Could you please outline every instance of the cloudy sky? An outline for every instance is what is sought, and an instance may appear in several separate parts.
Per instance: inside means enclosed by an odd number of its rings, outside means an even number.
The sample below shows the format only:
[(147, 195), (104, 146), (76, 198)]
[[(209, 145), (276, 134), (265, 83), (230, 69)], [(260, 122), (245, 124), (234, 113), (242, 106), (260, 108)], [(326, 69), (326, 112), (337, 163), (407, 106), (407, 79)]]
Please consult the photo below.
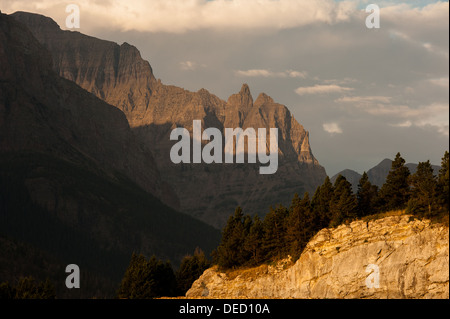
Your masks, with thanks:
[[(266, 0), (96, 0), (92, 1), (20, 0), (0, 0), (0, 9), (4, 12), (26, 11), (40, 13), (51, 17), (65, 30), (66, 6), (72, 2), (80, 7), (80, 32), (119, 43), (127, 42), (136, 46), (152, 66), (155, 76), (167, 84), (173, 84), (194, 91), (204, 88), (225, 100), (232, 94), (238, 92), (243, 82), (247, 83), (255, 100), (260, 91), (270, 95), (276, 102), (286, 105), (297, 120), (309, 131), (313, 154), (326, 169), (330, 176), (348, 167), (361, 173), (386, 158), (393, 158), (399, 151), (408, 163), (428, 160), (437, 165), (449, 143), (449, 1), (400, 1)], [(380, 28), (366, 28), (366, 5), (376, 3), (380, 9)]]

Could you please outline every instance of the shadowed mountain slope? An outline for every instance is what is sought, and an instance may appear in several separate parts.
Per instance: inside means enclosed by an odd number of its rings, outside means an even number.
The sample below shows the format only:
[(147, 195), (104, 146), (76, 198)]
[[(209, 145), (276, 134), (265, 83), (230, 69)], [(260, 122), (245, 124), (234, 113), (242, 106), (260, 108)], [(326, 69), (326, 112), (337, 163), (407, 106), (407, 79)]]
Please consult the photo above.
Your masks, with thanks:
[[(53, 69), (62, 76), (76, 83), (124, 112), (133, 130), (151, 149), (162, 177), (175, 191), (180, 201), (178, 205), (171, 205), (220, 229), (238, 204), (248, 213), (264, 215), (275, 201), (288, 206), (294, 193), (313, 192), (323, 181), (326, 175), (325, 170), (313, 156), (309, 141), (309, 133), (297, 121), (285, 106), (277, 103), (263, 92), (254, 100), (247, 85), (243, 85), (239, 93), (231, 95), (226, 102), (203, 88), (196, 92), (191, 92), (175, 86), (165, 85), (154, 77), (150, 64), (142, 59), (137, 49), (126, 43), (121, 45), (87, 36), (77, 32), (61, 30), (53, 20), (39, 15), (17, 12), (13, 17), (28, 25), (36, 37), (53, 55)], [(170, 149), (175, 142), (169, 139), (171, 130), (176, 127), (186, 127), (192, 133), (193, 120), (201, 120), (203, 130), (212, 126), (224, 133), (224, 128), (279, 128), (279, 163), (276, 174), (264, 176), (259, 174), (259, 163), (234, 165), (212, 164), (173, 164), (170, 160)]]
[[(84, 90), (74, 83), (63, 78), (53, 71), (51, 55), (33, 36), (27, 27), (6, 15), (0, 15), (0, 234), (12, 240), (27, 243), (37, 250), (47, 253), (64, 265), (75, 263), (85, 270), (116, 283), (123, 274), (133, 250), (149, 255), (153, 254), (177, 264), (185, 254), (190, 253), (198, 246), (209, 253), (217, 244), (220, 235), (214, 228), (167, 206), (155, 196), (163, 198), (164, 184), (161, 180), (150, 150), (139, 139), (131, 129), (123, 113), (119, 110)], [(29, 275), (25, 271), (32, 268), (24, 266), (24, 273), (15, 272), (14, 265), (1, 258), (1, 281), (12, 276)]]

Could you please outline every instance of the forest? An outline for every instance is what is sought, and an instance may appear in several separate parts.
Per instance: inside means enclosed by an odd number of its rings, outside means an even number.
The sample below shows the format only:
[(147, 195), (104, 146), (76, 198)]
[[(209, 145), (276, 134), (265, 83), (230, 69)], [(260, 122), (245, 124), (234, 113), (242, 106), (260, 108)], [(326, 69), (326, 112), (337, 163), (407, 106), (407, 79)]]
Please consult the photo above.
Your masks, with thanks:
[(419, 163), (415, 173), (411, 174), (399, 152), (397, 154), (385, 182), (380, 189), (369, 181), (365, 171), (360, 180), (356, 194), (352, 193), (352, 185), (341, 174), (333, 184), (327, 176), (322, 185), (318, 187), (312, 197), (306, 192), (302, 197), (295, 193), (289, 207), (279, 205), (270, 209), (263, 219), (258, 216), (245, 215), (239, 206), (231, 216), (223, 229), (220, 245), (212, 252), (212, 262), (208, 261), (203, 253), (198, 251), (192, 256), (186, 256), (177, 272), (173, 271), (169, 263), (164, 263), (153, 257), (148, 261), (143, 255), (133, 255), (118, 292), (118, 298), (150, 298), (168, 296), (184, 295), (196, 279), (211, 265), (218, 265), (221, 271), (245, 267), (252, 267), (282, 259), (290, 255), (293, 261), (297, 260), (308, 242), (320, 229), (327, 227), (334, 227), (362, 218), (375, 218), (385, 212), (400, 210), (417, 218), (425, 218), (448, 225), (449, 217), (449, 152), (444, 152), (439, 173), (436, 177), (429, 161)]
[(290, 255), (294, 261), (298, 259), (302, 251), (311, 238), (322, 228), (333, 227), (369, 216), (375, 217), (382, 213), (401, 210), (418, 218), (426, 218), (448, 225), (449, 207), (449, 154), (447, 150), (442, 159), (439, 175), (434, 175), (432, 166), (429, 161), (419, 163), (415, 173), (411, 174), (400, 153), (397, 153), (385, 182), (380, 189), (369, 181), (365, 171), (359, 182), (356, 194), (352, 193), (352, 185), (340, 174), (332, 185), (329, 176), (316, 190), (312, 197), (306, 192), (302, 197), (295, 193), (289, 208), (282, 205), (272, 207), (263, 220), (256, 215), (252, 217), (244, 214), (240, 206), (235, 210), (234, 215), (230, 216), (226, 225), (223, 229), (221, 243), (213, 253), (213, 263), (218, 265), (221, 270), (242, 267), (250, 267), (279, 260)]
[[(273, 262), (291, 256), (293, 261), (298, 259), (309, 240), (322, 228), (333, 227), (362, 218), (376, 218), (386, 212), (401, 211), (416, 218), (426, 218), (438, 223), (449, 224), (449, 154), (447, 150), (443, 156), (438, 176), (434, 174), (433, 168), (429, 161), (419, 163), (416, 171), (413, 175), (405, 165), (405, 161), (398, 152), (385, 182), (380, 188), (370, 182), (365, 171), (360, 180), (357, 191), (353, 193), (351, 184), (340, 174), (333, 184), (327, 176), (322, 185), (318, 187), (312, 197), (307, 192), (300, 196), (295, 193), (289, 207), (279, 205), (270, 208), (268, 213), (261, 219), (257, 214), (253, 216), (244, 213), (241, 207), (237, 207), (223, 228), (220, 244), (211, 254), (212, 260), (208, 259), (200, 249), (196, 249), (193, 255), (186, 255), (176, 271), (170, 261), (163, 262), (154, 255), (149, 258), (139, 253), (133, 253), (116, 293), (116, 298), (125, 299), (143, 299), (184, 295), (198, 277), (209, 267), (216, 265), (223, 271), (245, 267), (251, 267)], [(0, 284), (0, 298), (55, 298), (54, 293), (49, 282), (36, 283), (33, 278), (23, 278), (15, 288), (7, 283)]]

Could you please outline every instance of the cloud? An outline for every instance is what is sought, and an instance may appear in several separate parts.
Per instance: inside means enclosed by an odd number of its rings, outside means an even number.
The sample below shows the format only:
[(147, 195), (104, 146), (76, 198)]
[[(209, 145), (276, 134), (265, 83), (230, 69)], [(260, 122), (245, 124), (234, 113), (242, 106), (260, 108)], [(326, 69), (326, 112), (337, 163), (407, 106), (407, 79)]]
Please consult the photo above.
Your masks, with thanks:
[(340, 134), (344, 132), (342, 130), (337, 123), (333, 122), (329, 123), (324, 123), (322, 126), (324, 131), (325, 131), (331, 134)]
[(343, 87), (339, 85), (332, 84), (330, 85), (317, 85), (306, 87), (300, 87), (295, 90), (295, 91), (298, 95), (317, 94), (339, 93), (341, 93), (353, 90), (353, 88), (345, 87)]
[[(156, 0), (98, 1), (78, 0), (77, 3), (81, 9), (82, 23), (102, 25), (113, 27), (118, 27), (123, 31), (175, 32), (180, 33), (190, 30), (207, 29), (262, 29), (272, 28), (281, 29), (292, 28), (317, 23), (332, 24), (349, 19), (350, 15), (357, 10), (355, 1), (344, 1), (322, 0), (318, 1), (302, 0), (293, 1), (289, 0), (216, 0), (212, 1), (202, 0)], [(15, 0), (6, 5), (5, 11), (26, 7), (35, 12), (66, 7), (60, 0)], [(57, 15), (65, 15), (64, 11)]]
[(235, 71), (236, 76), (249, 77), (264, 77), (269, 78), (267, 77), (284, 78), (306, 78), (307, 74), (306, 72), (302, 72), (293, 70), (288, 70), (280, 72), (273, 72), (269, 70), (265, 69), (252, 69), (248, 70), (239, 70)]
[(391, 126), (396, 127), (410, 127), (412, 126), (412, 122), (408, 120), (407, 121), (393, 124), (390, 124)]
[[(365, 27), (365, 6), (373, 2), (364, 0), (345, 2), (338, 0), (217, 0), (209, 2), (205, 0), (141, 0), (77, 0), (81, 10), (81, 33), (120, 43), (126, 41), (136, 46), (153, 67), (155, 74), (164, 83), (171, 83), (195, 92), (203, 87), (224, 100), (239, 90), (243, 82), (249, 83), (252, 92), (264, 92), (288, 108), (311, 135), (313, 153), (329, 172), (349, 168), (367, 169), (375, 164), (375, 159), (394, 155), (397, 150), (407, 153), (409, 161), (429, 159), (439, 164), (443, 149), (448, 149), (448, 45), (449, 1), (422, 0), (400, 1), (389, 0), (377, 2), (381, 9), (381, 29), (369, 29)], [(58, 0), (0, 0), (1, 12), (11, 13), (18, 10), (41, 13), (51, 17), (63, 28), (67, 14), (64, 7), (70, 2)], [(346, 138), (339, 141), (329, 138), (331, 133)], [(202, 69), (202, 64), (207, 64), (208, 70)], [(289, 74), (289, 69), (300, 73)]]
[(385, 119), (390, 126), (404, 128), (413, 126), (422, 127), (433, 127), (441, 134), (449, 136), (449, 105), (442, 103), (433, 103), (426, 105), (422, 105), (415, 107), (399, 104), (392, 104), (392, 97), (382, 96), (354, 96), (352, 97), (343, 97), (335, 100), (335, 102), (342, 103), (349, 103), (353, 108), (348, 109), (347, 112), (354, 113), (355, 109), (359, 110), (373, 116)]
[(371, 103), (375, 102), (388, 103), (391, 101), (391, 97), (385, 96), (347, 96), (336, 99), (335, 102), (340, 103), (354, 103), (358, 105)]
[(382, 8), (380, 15), (384, 24), (389, 26), (390, 30), (390, 37), (394, 40), (399, 40), (404, 41), (423, 49), (431, 53), (448, 59), (448, 41), (441, 41), (448, 38), (448, 21), (449, 1), (438, 1), (434, 3), (428, 3), (424, 6), (414, 7), (410, 4), (404, 3), (391, 3)]
[(449, 77), (445, 77), (441, 78), (437, 78), (429, 79), (428, 81), (434, 85), (448, 89), (449, 87)]
[(191, 71), (195, 70), (199, 67), (206, 67), (206, 65), (204, 64), (198, 64), (197, 62), (191, 61), (183, 61), (179, 63), (181, 64), (180, 65), (181, 69), (187, 71)]

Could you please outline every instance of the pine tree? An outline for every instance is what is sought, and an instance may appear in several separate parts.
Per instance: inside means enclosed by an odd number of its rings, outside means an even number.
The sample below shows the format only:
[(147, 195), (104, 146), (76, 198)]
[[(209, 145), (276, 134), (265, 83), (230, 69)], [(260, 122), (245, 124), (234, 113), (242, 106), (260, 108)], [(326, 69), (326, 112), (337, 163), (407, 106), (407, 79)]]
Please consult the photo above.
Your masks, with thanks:
[(289, 211), (289, 215), (287, 219), (286, 232), (286, 239), (289, 245), (289, 253), (294, 260), (298, 259), (303, 249), (311, 238), (317, 231), (317, 221), (312, 211), (308, 192), (306, 192), (301, 200), (296, 193), (294, 197)]
[(288, 248), (286, 244), (285, 237), (286, 232), (285, 229), (286, 224), (285, 220), (288, 215), (288, 210), (284, 206), (280, 205), (275, 209), (271, 208), (269, 213), (265, 217), (263, 222), (264, 236), (262, 247), (266, 255), (267, 259), (272, 260), (279, 259), (286, 255)]
[(225, 269), (242, 266), (248, 259), (247, 252), (244, 247), (245, 242), (251, 225), (251, 218), (249, 223), (249, 218), (244, 216), (241, 208), (237, 206), (234, 215), (230, 216), (222, 234), (222, 240), (214, 255), (214, 262)]
[(249, 254), (249, 259), (247, 263), (250, 266), (255, 266), (260, 264), (264, 261), (264, 257), (262, 246), (264, 235), (263, 223), (257, 214), (255, 215), (247, 237), (245, 243), (245, 249)]
[(411, 175), (409, 179), (411, 187), (411, 195), (408, 207), (413, 207), (413, 213), (429, 218), (437, 213), (436, 208), (434, 204), (436, 196), (436, 190), (437, 182), (435, 177), (433, 174), (433, 169), (431, 165), (429, 160), (426, 162), (420, 162), (417, 167), (415, 174)]
[(391, 210), (400, 209), (404, 209), (409, 199), (410, 192), (408, 180), (410, 173), (409, 169), (405, 165), (405, 160), (401, 157), (400, 153), (397, 153), (395, 159), (392, 163), (391, 169), (386, 179), (386, 181), (381, 188), (379, 193), (382, 209), (386, 211)]
[(317, 222), (317, 226), (319, 229), (323, 228), (328, 227), (331, 219), (330, 206), (330, 202), (333, 195), (334, 189), (329, 177), (327, 176), (324, 181), (324, 182), (321, 186), (317, 188), (312, 200), (311, 204), (313, 212), (317, 217), (318, 221)]
[(334, 186), (334, 190), (330, 204), (330, 210), (331, 216), (330, 226), (335, 227), (339, 225), (344, 221), (353, 219), (357, 217), (357, 203), (355, 195), (352, 192), (352, 185), (348, 182), (344, 176), (339, 175), (336, 180)]
[(210, 267), (210, 264), (202, 250), (198, 248), (195, 249), (193, 257), (189, 255), (184, 257), (176, 274), (178, 293), (183, 296), (190, 288), (195, 280), (199, 278), (208, 267)]
[(17, 286), (11, 291), (15, 293), (13, 299), (55, 299), (56, 295), (53, 286), (48, 279), (43, 282), (38, 282), (31, 276), (27, 277), (22, 277), (17, 284)]
[(164, 296), (173, 296), (176, 292), (176, 278), (169, 261), (165, 263), (153, 256), (148, 260), (141, 254), (138, 255), (133, 252), (130, 263), (125, 273), (118, 291), (118, 298), (137, 299), (149, 299)]
[(144, 278), (145, 274), (146, 263), (145, 258), (142, 254), (133, 253), (128, 267), (121, 282), (118, 292), (118, 298), (130, 298), (132, 299), (142, 294), (142, 292), (138, 290), (140, 286), (144, 285), (142, 278)]
[(449, 185), (449, 153), (450, 152), (446, 151), (442, 159), (441, 166), (437, 179), (437, 201), (441, 211), (448, 216), (449, 208), (449, 200), (450, 196)]
[(175, 274), (171, 265), (170, 261), (162, 262), (164, 261), (159, 260), (156, 256), (152, 256), (147, 264), (148, 270), (148, 275), (146, 279), (146, 283), (149, 283), (150, 288), (150, 292), (148, 294), (150, 298), (156, 298), (164, 296), (175, 296), (177, 286)]
[(370, 181), (366, 172), (365, 171), (359, 181), (357, 195), (356, 193), (358, 208), (357, 206), (358, 217), (366, 216), (375, 213), (375, 208), (377, 203), (378, 195), (378, 188), (376, 185), (372, 185)]

